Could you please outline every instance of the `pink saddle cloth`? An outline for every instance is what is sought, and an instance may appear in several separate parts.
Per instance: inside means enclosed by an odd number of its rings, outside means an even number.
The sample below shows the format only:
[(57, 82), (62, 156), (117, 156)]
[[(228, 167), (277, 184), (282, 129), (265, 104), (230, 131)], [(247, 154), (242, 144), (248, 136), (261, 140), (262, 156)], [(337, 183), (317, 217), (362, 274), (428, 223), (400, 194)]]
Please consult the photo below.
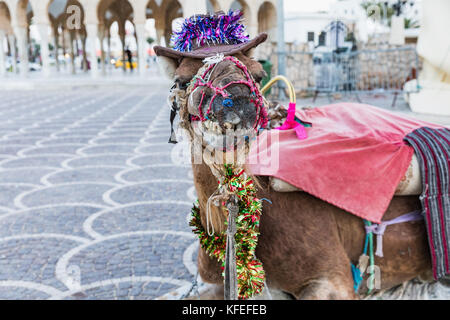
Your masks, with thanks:
[(418, 120), (409, 119), (399, 115), (370, 105), (349, 103), (339, 103), (315, 108), (297, 111), (296, 116), (304, 122), (311, 123), (311, 127), (306, 128), (307, 139), (299, 140), (294, 130), (272, 130), (263, 132), (252, 144), (248, 160), (248, 167), (254, 175), (277, 177), (316, 197), (369, 221), (380, 223), (399, 183), (410, 163), (414, 150), (402, 140), (410, 132), (420, 127), (441, 128), (441, 126)]

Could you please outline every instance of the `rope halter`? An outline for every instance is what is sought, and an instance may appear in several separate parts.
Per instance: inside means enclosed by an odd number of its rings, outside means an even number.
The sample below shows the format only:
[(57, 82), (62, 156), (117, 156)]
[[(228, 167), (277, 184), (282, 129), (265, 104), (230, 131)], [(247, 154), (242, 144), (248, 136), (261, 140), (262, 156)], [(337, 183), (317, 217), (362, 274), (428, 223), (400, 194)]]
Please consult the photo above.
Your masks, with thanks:
[[(211, 89), (214, 93), (211, 99), (207, 110), (205, 114), (203, 114), (202, 107), (205, 96), (205, 92), (203, 91), (198, 107), (199, 116), (195, 116), (191, 115), (191, 121), (204, 121), (208, 120), (214, 101), (219, 95), (223, 97), (223, 101), (222, 105), (226, 108), (229, 107), (233, 107), (232, 95), (227, 90), (228, 87), (232, 85), (241, 84), (247, 86), (250, 90), (250, 101), (255, 106), (257, 116), (253, 128), (256, 130), (267, 127), (268, 117), (267, 112), (264, 106), (264, 99), (254, 79), (248, 71), (247, 67), (238, 59), (232, 56), (228, 56), (224, 57), (222, 53), (215, 56), (209, 57), (203, 60), (205, 64), (192, 79), (186, 91), (191, 93), (199, 87), (206, 87)], [(224, 60), (232, 61), (244, 74), (247, 80), (232, 81), (221, 87), (217, 87), (213, 85), (210, 78), (217, 65)]]

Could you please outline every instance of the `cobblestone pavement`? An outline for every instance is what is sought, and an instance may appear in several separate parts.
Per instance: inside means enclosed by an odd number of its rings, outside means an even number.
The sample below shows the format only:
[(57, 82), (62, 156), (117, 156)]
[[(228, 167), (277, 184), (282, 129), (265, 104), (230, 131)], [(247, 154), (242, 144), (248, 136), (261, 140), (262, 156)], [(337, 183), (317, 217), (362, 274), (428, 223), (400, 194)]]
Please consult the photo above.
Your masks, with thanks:
[(195, 196), (192, 182), (192, 174), (188, 166), (175, 166), (171, 160), (171, 146), (167, 142), (170, 131), (168, 121), (169, 111), (166, 105), (167, 85), (156, 84), (151, 88), (109, 88), (57, 91), (16, 91), (0, 92), (0, 230), (0, 299), (154, 299), (176, 289), (188, 288), (196, 272), (195, 259), (197, 243), (186, 222)]
[[(151, 87), (123, 88), (116, 87), (67, 90), (0, 91), (0, 299), (151, 299), (178, 296), (189, 288), (196, 271), (195, 260), (198, 244), (186, 223), (195, 197), (189, 165), (175, 165), (173, 160), (180, 159), (176, 148), (167, 143), (170, 131), (168, 122), (169, 110), (166, 106), (168, 84), (155, 81)], [(448, 124), (448, 119), (440, 119)]]

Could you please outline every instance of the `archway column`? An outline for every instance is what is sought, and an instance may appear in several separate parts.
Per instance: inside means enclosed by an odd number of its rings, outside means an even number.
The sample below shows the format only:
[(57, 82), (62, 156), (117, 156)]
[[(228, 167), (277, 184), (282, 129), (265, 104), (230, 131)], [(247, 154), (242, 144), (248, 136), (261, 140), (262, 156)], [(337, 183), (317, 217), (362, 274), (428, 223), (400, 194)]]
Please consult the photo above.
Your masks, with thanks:
[(126, 35), (125, 30), (125, 21), (121, 21), (120, 19), (117, 21), (119, 25), (118, 32), (121, 44), (122, 52), (122, 60), (123, 64), (122, 68), (123, 72), (126, 72), (126, 59), (125, 50), (126, 46), (125, 39)]
[(76, 55), (75, 53), (75, 49), (74, 42), (76, 38), (75, 34), (76, 33), (72, 31), (68, 31), (68, 35), (70, 55), (70, 70), (71, 74), (76, 74), (75, 59)]
[(40, 50), (42, 62), (42, 74), (47, 77), (50, 75), (50, 71), (49, 50), (49, 42), (48, 35), (49, 25), (44, 23), (38, 23), (40, 24), (36, 24), (37, 29), (41, 39), (40, 44)]
[(48, 17), (48, 13), (47, 9), (50, 2), (50, 0), (29, 0), (33, 11), (33, 20), (39, 34), (41, 40), (40, 43), (40, 53), (42, 64), (42, 74), (47, 77), (50, 73), (49, 44), (49, 37), (50, 21)]
[(145, 22), (140, 22), (142, 23), (135, 23), (135, 28), (137, 40), (138, 57), (139, 73), (142, 75), (144, 75), (146, 68), (146, 62), (145, 41)]
[(255, 5), (255, 7), (248, 8), (249, 13), (245, 16), (246, 20), (245, 23), (247, 27), (247, 31), (250, 37), (251, 38), (255, 37), (258, 33), (258, 9)]
[(128, 0), (133, 8), (134, 18), (133, 18), (136, 36), (137, 40), (138, 60), (138, 67), (140, 75), (144, 75), (146, 68), (146, 54), (145, 50), (146, 44), (145, 34), (146, 14), (146, 8), (149, 1), (147, 0)]
[(79, 42), (81, 42), (82, 62), (83, 70), (84, 72), (88, 72), (88, 62), (86, 48), (87, 37), (85, 35), (79, 34), (78, 33), (78, 38), (76, 42), (76, 47), (77, 57), (80, 51), (79, 46)]
[(16, 49), (16, 39), (14, 35), (12, 34), (10, 34), (7, 36), (9, 45), (11, 52), (12, 59), (13, 73), (17, 73), (17, 65), (16, 54), (17, 56)]
[[(155, 16), (155, 21), (156, 41), (159, 46), (163, 45), (163, 43), (162, 41), (164, 37), (165, 31), (165, 18), (162, 14), (156, 13)], [(164, 45), (169, 45), (167, 44), (166, 44)]]
[(28, 60), (29, 60), (27, 44), (27, 27), (18, 26), (14, 26), (13, 29), (17, 40), (18, 54), (20, 62), (20, 67), (19, 65), (20, 73), (22, 76), (26, 76), (28, 73)]
[(105, 55), (104, 45), (105, 35), (105, 29), (104, 24), (102, 21), (98, 26), (99, 35), (100, 45), (100, 50), (101, 54), (100, 58), (101, 68), (101, 72), (102, 76), (105, 76), (106, 74)]
[(58, 36), (59, 38), (58, 31), (58, 27), (53, 27), (54, 49), (55, 60), (56, 68), (58, 74), (61, 70), (60, 69), (60, 65), (58, 57), (59, 50), (58, 45), (59, 47), (59, 41)]
[(5, 33), (4, 31), (0, 29), (0, 76), (4, 76), (6, 73), (6, 60), (4, 44), (5, 38)]
[(98, 77), (98, 65), (96, 53), (96, 46), (98, 34), (98, 30), (97, 23), (93, 24), (94, 23), (90, 23), (86, 24), (87, 38), (89, 42), (89, 47), (87, 51), (89, 52), (91, 58), (90, 61), (91, 74), (94, 78)]
[(156, 41), (158, 45), (163, 45), (163, 41), (162, 41), (164, 37), (164, 29), (160, 29), (156, 28), (156, 37), (157, 37)]
[(87, 38), (89, 43), (88, 51), (91, 57), (90, 62), (91, 72), (91, 76), (94, 78), (98, 77), (98, 65), (96, 53), (97, 40), (98, 36), (98, 23), (97, 10), (98, 4), (101, 0), (79, 0), (79, 1), (83, 8), (84, 16), (84, 23), (86, 27)]
[(109, 31), (108, 29), (107, 38), (107, 62), (108, 70), (109, 72), (112, 68), (112, 66), (110, 62), (112, 57), (111, 56), (111, 36)]

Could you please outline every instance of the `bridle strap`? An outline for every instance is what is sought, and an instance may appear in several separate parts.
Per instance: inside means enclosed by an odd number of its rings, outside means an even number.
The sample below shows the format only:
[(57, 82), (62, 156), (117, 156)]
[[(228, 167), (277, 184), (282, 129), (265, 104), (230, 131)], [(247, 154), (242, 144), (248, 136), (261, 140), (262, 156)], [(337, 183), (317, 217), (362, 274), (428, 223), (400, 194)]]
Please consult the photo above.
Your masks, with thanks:
[[(203, 115), (202, 107), (205, 97), (205, 92), (203, 92), (198, 106), (199, 116), (190, 115), (190, 121), (204, 121), (208, 120), (208, 116), (211, 111), (214, 100), (220, 95), (224, 98), (229, 98), (230, 94), (226, 90), (229, 86), (238, 84), (245, 85), (250, 88), (250, 102), (254, 104), (256, 109), (257, 118), (254, 125), (254, 129), (264, 128), (267, 126), (268, 118), (267, 112), (264, 107), (264, 99), (255, 81), (244, 64), (239, 60), (232, 56), (223, 57), (218, 56), (211, 60), (205, 59), (205, 66), (201, 68), (191, 81), (186, 90), (186, 94), (192, 94), (193, 91), (199, 87), (205, 87), (210, 88), (214, 92), (205, 115)], [(217, 64), (224, 60), (228, 60), (234, 63), (245, 74), (246, 80), (237, 80), (228, 83), (222, 87), (215, 87), (209, 79)], [(176, 135), (174, 129), (174, 122), (179, 108), (175, 99), (171, 106), (170, 120), (171, 130), (171, 134), (168, 142), (173, 144), (177, 143)], [(172, 88), (172, 91), (175, 87), (175, 84)]]
[[(217, 60), (209, 64), (209, 65), (204, 71), (202, 75), (196, 75), (191, 82), (191, 86), (193, 83), (193, 90), (199, 87), (205, 87), (210, 88), (214, 92), (205, 115), (203, 114), (202, 107), (205, 95), (205, 92), (203, 92), (198, 106), (199, 116), (192, 116), (190, 120), (197, 121), (204, 121), (208, 120), (208, 116), (211, 111), (214, 100), (220, 95), (224, 98), (229, 98), (230, 94), (226, 90), (230, 85), (243, 84), (250, 88), (251, 97), (250, 101), (254, 104), (257, 111), (257, 118), (254, 127), (255, 131), (260, 126), (265, 127), (267, 124), (267, 114), (264, 109), (263, 102), (263, 98), (254, 80), (248, 71), (247, 67), (243, 63), (233, 56), (227, 56), (218, 61)], [(215, 66), (223, 60), (228, 60), (232, 62), (240, 69), (244, 72), (247, 80), (239, 80), (230, 82), (222, 87), (215, 87), (209, 79), (209, 77), (214, 70)]]
[(177, 111), (176, 109), (172, 107), (171, 109), (170, 118), (171, 134), (168, 143), (175, 144), (179, 143), (178, 142), (176, 138), (176, 135), (174, 129), (174, 121), (177, 115)]

